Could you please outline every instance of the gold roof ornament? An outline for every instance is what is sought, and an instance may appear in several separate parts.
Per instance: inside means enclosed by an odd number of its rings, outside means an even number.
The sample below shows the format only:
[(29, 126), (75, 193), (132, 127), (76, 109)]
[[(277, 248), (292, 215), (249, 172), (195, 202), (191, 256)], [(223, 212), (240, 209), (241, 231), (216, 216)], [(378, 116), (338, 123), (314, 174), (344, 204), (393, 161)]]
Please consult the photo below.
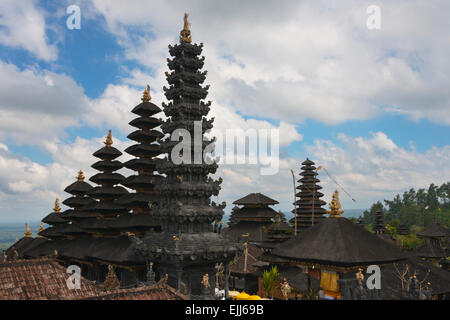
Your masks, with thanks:
[(332, 197), (332, 200), (329, 206), (330, 208), (330, 210), (326, 212), (330, 215), (330, 218), (340, 218), (342, 213), (344, 213), (344, 209), (343, 211), (339, 200), (339, 194), (338, 190), (335, 190)]
[(109, 147), (113, 144), (112, 135), (112, 131), (113, 130), (109, 129), (108, 134), (106, 137), (104, 144), (108, 147)]
[(57, 197), (55, 200), (53, 211), (59, 214), (61, 211), (61, 209), (59, 205), (59, 200)]
[(151, 85), (147, 84), (147, 88), (143, 91), (143, 95), (141, 99), (143, 103), (144, 102), (149, 102), (151, 99), (150, 90), (150, 86)]
[(180, 43), (186, 42), (187, 43), (191, 43), (192, 39), (191, 38), (190, 24), (187, 19), (188, 18), (188, 14), (186, 12), (184, 15), (184, 26), (180, 33)]
[(77, 180), (77, 181), (81, 182), (84, 181), (85, 177), (83, 171), (80, 169), (78, 173)]
[(25, 237), (31, 237), (32, 233), (28, 224), (26, 223), (25, 222), (26, 232), (24, 233)]
[(39, 238), (43, 238), (43, 236), (39, 235), (39, 233), (43, 231), (44, 230), (43, 226), (43, 222), (41, 221), (38, 231), (38, 235)]

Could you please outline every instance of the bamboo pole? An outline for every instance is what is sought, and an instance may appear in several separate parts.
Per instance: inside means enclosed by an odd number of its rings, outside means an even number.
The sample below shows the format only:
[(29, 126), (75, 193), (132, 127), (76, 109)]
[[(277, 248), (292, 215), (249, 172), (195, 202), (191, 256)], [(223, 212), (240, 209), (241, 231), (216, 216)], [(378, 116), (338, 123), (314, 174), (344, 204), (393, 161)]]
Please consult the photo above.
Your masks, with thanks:
[(292, 169), (290, 170), (293, 178), (294, 197), (294, 235), (297, 235), (297, 213), (296, 196), (296, 192), (295, 179), (295, 175), (293, 170)]

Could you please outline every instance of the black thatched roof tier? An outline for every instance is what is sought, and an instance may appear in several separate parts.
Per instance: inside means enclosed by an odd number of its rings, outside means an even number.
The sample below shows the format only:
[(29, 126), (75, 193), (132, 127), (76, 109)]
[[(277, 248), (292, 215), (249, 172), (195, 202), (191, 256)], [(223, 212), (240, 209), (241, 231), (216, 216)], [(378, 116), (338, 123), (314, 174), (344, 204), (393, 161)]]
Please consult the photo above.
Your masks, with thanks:
[(89, 180), (97, 184), (103, 185), (104, 184), (110, 184), (112, 185), (117, 184), (124, 180), (126, 178), (121, 174), (117, 173), (113, 172), (114, 173), (98, 173), (91, 177)]
[(260, 193), (251, 193), (244, 197), (233, 202), (233, 204), (240, 205), (274, 205), (279, 203), (279, 202), (264, 195)]
[(124, 213), (112, 220), (98, 219), (89, 219), (89, 221), (85, 221), (79, 224), (83, 229), (93, 231), (100, 231), (102, 232), (110, 230), (115, 232), (122, 231), (140, 230), (140, 229), (144, 230), (158, 226), (158, 225), (152, 217), (151, 215), (145, 214), (138, 214)]
[(38, 233), (40, 236), (51, 239), (56, 238), (60, 238), (64, 237), (63, 227), (62, 229), (61, 226), (56, 226), (58, 227), (53, 227), (47, 228)]
[(137, 206), (141, 207), (142, 206), (149, 208), (149, 202), (152, 202), (158, 199), (158, 196), (155, 194), (143, 193), (139, 192), (141, 193), (130, 193), (119, 198), (119, 199), (115, 201), (122, 206), (129, 208), (133, 208)]
[(138, 117), (129, 122), (130, 125), (137, 128), (145, 130), (150, 130), (160, 125), (162, 121), (158, 119), (151, 117)]
[(271, 221), (269, 220), (278, 216), (278, 212), (273, 209), (269, 207), (243, 207), (233, 212), (233, 215), (234, 219), (239, 220), (256, 219), (261, 220), (259, 219)]
[(313, 166), (315, 163), (308, 158), (303, 162), (301, 163), (302, 165), (307, 166)]
[(34, 246), (25, 252), (24, 253), (24, 257), (27, 258), (34, 258), (53, 255), (55, 254), (55, 250), (60, 253), (61, 248), (62, 248), (70, 242), (69, 240), (64, 240), (60, 239), (56, 240), (48, 240), (43, 238), (39, 238), (39, 239), (43, 239), (47, 241), (41, 241), (38, 246)]
[(279, 256), (283, 258), (308, 263), (315, 263), (332, 266), (358, 266), (387, 263), (401, 260), (406, 257), (399, 249), (366, 230), (362, 228), (345, 218), (329, 218), (316, 225), (308, 229), (304, 230), (298, 235), (281, 244), (272, 251), (272, 254)]
[(80, 260), (87, 260), (87, 256), (92, 252), (95, 252), (99, 242), (99, 239), (94, 238), (90, 237), (83, 237), (67, 242), (60, 246), (60, 250), (58, 250), (58, 255), (62, 257)]
[(444, 249), (440, 247), (439, 243), (435, 241), (426, 241), (426, 242), (414, 250), (414, 255), (419, 256), (417, 257), (425, 258), (438, 259), (446, 257), (446, 254)]
[(115, 264), (126, 265), (131, 265), (140, 264), (146, 261), (141, 256), (136, 253), (135, 248), (135, 244), (126, 236), (119, 236), (121, 237), (112, 238), (96, 239), (98, 240), (95, 246), (95, 250), (88, 250), (86, 254), (87, 258), (95, 259)]
[(42, 223), (43, 222), (49, 225), (54, 225), (63, 224), (67, 222), (61, 215), (61, 213), (53, 212), (42, 219)]
[(100, 214), (100, 215), (104, 214), (109, 215), (119, 214), (127, 212), (130, 210), (118, 204), (114, 201), (113, 202), (105, 201), (101, 201), (96, 204), (96, 205), (92, 207), (91, 212), (95, 215)]
[(73, 195), (82, 195), (86, 193), (92, 189), (92, 186), (88, 183), (84, 181), (75, 181), (75, 182), (66, 187), (64, 190), (66, 192)]
[(450, 236), (450, 233), (448, 229), (438, 223), (433, 223), (429, 225), (425, 228), (425, 229), (420, 232), (416, 233), (418, 237), (431, 238), (444, 238)]
[(94, 204), (95, 204), (95, 200), (89, 197), (80, 197), (76, 196), (78, 197), (70, 197), (64, 200), (62, 203), (69, 207), (74, 208), (80, 208), (86, 206), (90, 206)]
[(24, 257), (22, 258), (28, 257), (28, 253), (36, 249), (34, 248), (38, 248), (43, 244), (49, 241), (50, 240), (40, 237), (36, 237), (38, 238), (32, 238), (33, 240), (27, 243), (19, 249), (19, 257)]
[(124, 188), (120, 186), (103, 186), (99, 187), (95, 187), (89, 192), (89, 196), (92, 196), (93, 198), (100, 199), (115, 199), (123, 195), (128, 194), (128, 191)]
[(124, 151), (136, 157), (140, 157), (145, 158), (157, 156), (161, 153), (161, 147), (157, 144), (144, 145), (140, 144), (130, 146)]
[(113, 160), (118, 157), (122, 155), (122, 152), (121, 152), (117, 149), (114, 147), (110, 146), (106, 146), (93, 153), (93, 157), (94, 156), (102, 160)]
[(64, 234), (67, 235), (78, 235), (85, 234), (86, 232), (75, 224), (68, 224), (64, 225), (61, 225), (58, 229), (59, 232)]
[(281, 221), (273, 223), (267, 228), (268, 232), (291, 232), (292, 230), (288, 223)]
[(124, 166), (123, 165), (120, 161), (114, 160), (109, 161), (107, 160), (102, 160), (94, 163), (91, 167), (99, 171), (110, 172), (112, 172), (120, 169)]
[(142, 170), (151, 171), (155, 171), (156, 169), (156, 165), (157, 161), (156, 159), (136, 158), (128, 161), (124, 163), (124, 167), (136, 171)]
[[(124, 180), (122, 181), (122, 185), (134, 189), (139, 188), (150, 187), (155, 184), (159, 183), (164, 179), (162, 176), (158, 175), (131, 175)], [(150, 191), (154, 188), (150, 188), (150, 190), (148, 191)]]
[(142, 117), (150, 117), (162, 111), (161, 110), (157, 105), (156, 105), (151, 102), (143, 102), (139, 104), (134, 108), (133, 108), (131, 112), (138, 115)]
[(91, 204), (91, 205), (84, 207), (82, 207), (76, 210), (70, 209), (64, 211), (61, 215), (63, 218), (69, 221), (78, 221), (87, 218), (93, 217), (93, 215), (91, 212), (91, 208), (94, 207), (97, 202), (96, 201)]
[(131, 140), (133, 140), (139, 142), (145, 142), (150, 143), (156, 140), (156, 139), (160, 139), (165, 136), (162, 132), (155, 130), (136, 130), (128, 135), (127, 137)]
[(7, 256), (11, 256), (14, 254), (14, 250), (17, 250), (18, 254), (19, 252), (19, 257), (21, 256), (22, 248), (26, 247), (29, 244), (34, 241), (35, 238), (25, 236), (16, 241), (16, 242), (7, 249), (6, 248), (5, 252)]

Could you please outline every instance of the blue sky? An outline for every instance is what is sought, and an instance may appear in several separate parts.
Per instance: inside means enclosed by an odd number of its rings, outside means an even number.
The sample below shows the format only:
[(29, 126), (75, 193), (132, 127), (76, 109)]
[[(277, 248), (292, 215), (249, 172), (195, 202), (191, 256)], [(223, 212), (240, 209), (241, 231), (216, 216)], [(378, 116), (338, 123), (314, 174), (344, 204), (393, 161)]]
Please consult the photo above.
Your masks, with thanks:
[[(232, 201), (250, 192), (261, 192), (279, 200), (278, 209), (291, 211), (291, 184), (289, 169), (299, 170), (300, 164), (307, 156), (323, 166), (359, 201), (342, 200), (345, 209), (366, 208), (374, 201), (391, 198), (399, 191), (448, 181), (450, 152), (450, 63), (447, 58), (450, 51), (450, 41), (445, 34), (449, 26), (444, 1), (430, 1), (427, 5), (413, 1), (379, 1), (382, 17), (381, 30), (368, 30), (366, 25), (368, 1), (343, 1), (339, 6), (320, 1), (302, 4), (286, 1), (263, 1), (258, 6), (232, 1), (225, 7), (209, 5), (207, 1), (162, 3), (155, 1), (130, 1), (126, 4), (107, 1), (6, 1), (0, 5), (0, 75), (3, 89), (0, 94), (0, 172), (0, 221), (37, 221), (50, 210), (55, 197), (67, 198), (62, 189), (71, 182), (79, 168), (93, 175), (91, 153), (99, 148), (108, 129), (112, 129), (117, 147), (126, 148), (131, 142), (125, 137), (133, 130), (127, 124), (133, 117), (129, 111), (138, 103), (143, 88), (150, 82), (155, 104), (165, 101), (162, 90), (165, 80), (167, 45), (177, 41), (184, 11), (189, 11), (194, 42), (205, 44), (207, 83), (211, 84), (209, 99), (213, 100), (211, 115), (216, 117), (216, 130), (225, 130), (233, 126), (243, 128), (267, 128), (280, 130), (280, 171), (273, 177), (261, 176), (256, 166), (225, 166), (217, 173), (225, 179), (219, 200)], [(66, 26), (66, 7), (76, 3), (81, 9), (81, 30), (69, 30)], [(336, 186), (324, 175), (322, 181), (327, 202)]]

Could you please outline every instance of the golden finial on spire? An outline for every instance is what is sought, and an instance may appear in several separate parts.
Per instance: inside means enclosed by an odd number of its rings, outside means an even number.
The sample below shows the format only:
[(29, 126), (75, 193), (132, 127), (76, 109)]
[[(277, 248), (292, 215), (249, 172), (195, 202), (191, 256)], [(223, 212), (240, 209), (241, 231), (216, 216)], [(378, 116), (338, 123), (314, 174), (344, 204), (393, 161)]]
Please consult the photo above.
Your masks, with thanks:
[(149, 102), (151, 99), (150, 90), (150, 86), (151, 85), (147, 84), (147, 88), (145, 89), (143, 93), (143, 97), (141, 98), (142, 102)]
[(43, 222), (41, 221), (38, 231), (38, 235), (39, 238), (41, 238), (44, 236), (39, 235), (39, 233), (43, 231), (44, 230), (43, 226)]
[(78, 173), (77, 180), (77, 181), (81, 182), (84, 181), (85, 177), (83, 171), (80, 169)]
[(26, 222), (25, 224), (26, 230), (25, 234), (24, 232), (25, 237), (31, 237), (32, 234), (30, 228)]
[(109, 147), (113, 144), (112, 135), (112, 131), (113, 130), (109, 129), (108, 134), (106, 137), (106, 139), (104, 143), (107, 147)]
[(61, 211), (61, 209), (59, 205), (59, 200), (57, 197), (55, 200), (53, 211), (59, 214)]
[(184, 26), (180, 33), (180, 43), (186, 42), (187, 43), (191, 43), (192, 39), (191, 38), (191, 33), (189, 29), (190, 25), (190, 24), (187, 19), (188, 18), (188, 14), (186, 12), (184, 15)]
[(329, 206), (330, 208), (330, 210), (326, 212), (331, 216), (329, 217), (338, 218), (339, 218), (344, 211), (341, 206), (339, 199), (339, 194), (338, 190), (335, 190), (332, 197), (332, 200)]

